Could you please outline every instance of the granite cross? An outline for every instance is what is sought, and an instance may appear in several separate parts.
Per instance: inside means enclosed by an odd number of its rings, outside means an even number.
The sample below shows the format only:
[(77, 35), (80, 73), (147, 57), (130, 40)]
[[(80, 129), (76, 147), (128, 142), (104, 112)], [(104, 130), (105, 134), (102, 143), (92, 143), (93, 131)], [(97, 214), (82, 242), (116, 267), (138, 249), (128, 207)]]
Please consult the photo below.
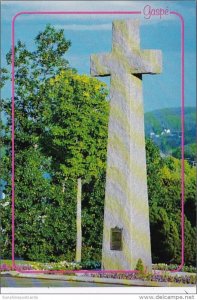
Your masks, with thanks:
[(110, 91), (110, 110), (108, 136), (108, 145), (106, 183), (104, 214), (103, 245), (102, 252), (102, 268), (106, 270), (131, 270), (135, 268), (138, 259), (141, 258), (149, 270), (151, 269), (151, 256), (150, 237), (149, 214), (147, 188), (146, 159), (145, 148), (144, 119), (142, 84), (142, 74), (155, 74), (161, 72), (161, 65), (162, 55), (160, 50), (140, 50), (140, 43), (139, 20), (118, 20), (113, 22), (112, 31), (112, 51), (109, 53), (97, 54), (91, 55), (91, 75), (96, 76), (111, 76)]

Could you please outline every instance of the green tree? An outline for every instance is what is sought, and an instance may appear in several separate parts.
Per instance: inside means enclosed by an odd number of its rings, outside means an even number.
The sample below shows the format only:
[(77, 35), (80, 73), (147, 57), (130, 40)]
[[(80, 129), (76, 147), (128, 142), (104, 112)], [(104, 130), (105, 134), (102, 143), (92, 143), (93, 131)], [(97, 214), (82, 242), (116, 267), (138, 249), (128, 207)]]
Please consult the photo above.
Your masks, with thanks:
[(195, 252), (196, 246), (196, 228), (192, 226), (190, 220), (189, 222), (186, 216), (185, 219), (185, 226), (184, 230), (185, 236), (184, 246), (185, 244), (184, 250), (184, 254), (185, 264), (187, 265), (191, 265), (195, 266), (196, 264), (196, 250)]
[(154, 143), (151, 139), (146, 139), (146, 154), (147, 174), (148, 195), (149, 203), (150, 207), (157, 205), (160, 203), (162, 195), (162, 178), (161, 169), (163, 165), (163, 161), (160, 155), (159, 149)]
[(97, 178), (92, 179), (91, 182), (83, 184), (83, 190), (82, 201), (83, 205), (82, 216), (82, 223), (83, 241), (82, 256), (82, 260), (93, 260), (101, 262), (102, 250), (103, 225), (104, 208), (105, 188), (105, 170), (103, 170), (102, 174)]
[(96, 79), (84, 75), (80, 75), (71, 70), (59, 72), (60, 74), (49, 80), (46, 85), (47, 95), (48, 101), (43, 112), (44, 120), (47, 129), (41, 139), (41, 143), (43, 151), (52, 157), (53, 168), (58, 175), (64, 191), (64, 185), (66, 180), (71, 179), (76, 180), (78, 189), (77, 194), (77, 234), (76, 261), (81, 261), (82, 234), (81, 221), (81, 199), (82, 183), (89, 182), (94, 178), (98, 178), (105, 168), (106, 159), (107, 131), (109, 103), (106, 101), (107, 91), (105, 85)]
[[(24, 43), (19, 40), (15, 47), (15, 117), (15, 148), (17, 152), (25, 148), (33, 146), (37, 143), (38, 137), (42, 133), (44, 125), (42, 121), (43, 104), (45, 101), (45, 91), (42, 87), (47, 79), (54, 76), (64, 69), (68, 68), (68, 62), (64, 57), (65, 52), (67, 51), (71, 44), (70, 42), (65, 39), (63, 30), (57, 30), (48, 24), (44, 31), (38, 34), (35, 39), (35, 44), (36, 48), (35, 51), (29, 51)], [(11, 124), (10, 112), (11, 108), (10, 101), (3, 101), (3, 110), (7, 113), (8, 125)], [(11, 50), (6, 56), (8, 64), (11, 64)]]
[(1, 90), (4, 86), (6, 82), (9, 78), (8, 72), (6, 68), (0, 68), (0, 88)]
[[(184, 155), (185, 159), (186, 159), (190, 162), (191, 162), (195, 161), (196, 157), (196, 144), (194, 143), (189, 144), (185, 145), (184, 150)], [(173, 156), (178, 159), (181, 159), (181, 147), (177, 147), (179, 148), (175, 148), (175, 149), (172, 153)]]
[[(44, 261), (53, 261), (61, 259), (74, 260), (73, 251), (75, 244), (76, 227), (75, 222), (75, 201), (76, 189), (72, 181), (67, 181), (65, 185), (65, 194), (62, 195), (62, 186), (52, 184), (52, 178), (47, 174), (51, 174), (50, 160), (43, 156), (38, 149), (30, 148), (16, 153), (15, 160), (17, 166), (15, 174), (15, 251), (16, 257), (21, 257), (25, 259)], [(7, 183), (5, 192), (6, 196), (1, 202), (1, 214), (2, 220), (1, 224), (2, 228), (1, 253), (2, 257), (9, 258), (11, 251), (11, 199), (10, 197), (11, 185), (9, 172), (5, 172), (9, 175), (5, 178)]]
[[(64, 55), (71, 43), (64, 38), (63, 30), (58, 31), (48, 25), (43, 32), (39, 33), (35, 40), (36, 51), (29, 51), (24, 43), (18, 40), (15, 50), (15, 145), (16, 156), (15, 163), (16, 172), (15, 176), (20, 192), (16, 191), (16, 214), (25, 220), (22, 198), (28, 199), (30, 204), (35, 201), (34, 210), (30, 205), (29, 212), (33, 217), (36, 210), (42, 215), (46, 216), (45, 221), (42, 226), (46, 231), (38, 230), (38, 243), (33, 243), (34, 237), (27, 253), (22, 247), (22, 241), (27, 244), (28, 240), (24, 233), (30, 229), (25, 225), (18, 229), (17, 246), (21, 255), (34, 259), (55, 259), (55, 257), (71, 257), (74, 244), (73, 238), (78, 227), (78, 241), (81, 237), (81, 223), (78, 217), (77, 226), (73, 226), (76, 204), (72, 195), (78, 195), (77, 207), (78, 211), (77, 215), (81, 217), (81, 195), (79, 191), (83, 188), (80, 183), (89, 182), (100, 175), (105, 167), (106, 152), (107, 120), (108, 103), (105, 99), (107, 94), (105, 86), (95, 79), (78, 75), (75, 70), (70, 69)], [(10, 102), (4, 101), (3, 106), (8, 121), (5, 127), (5, 133), (4, 142), (6, 146), (6, 155), (4, 159), (5, 173), (4, 178), (7, 182), (6, 191), (6, 198), (10, 196), (10, 159), (11, 155), (10, 140)], [(66, 248), (65, 255), (61, 254), (63, 250), (57, 237), (53, 240), (57, 241), (56, 247), (51, 236), (50, 243), (48, 234), (53, 235), (58, 227), (59, 235), (65, 242)], [(70, 216), (72, 225), (70, 229), (64, 224), (65, 230), (61, 228), (59, 221), (67, 212)], [(50, 204), (46, 213), (43, 206), (35, 205), (41, 202), (45, 190), (49, 193), (45, 196)], [(35, 168), (44, 164), (46, 160), (50, 163), (38, 173), (33, 168), (31, 164), (35, 163)], [(72, 236), (69, 246), (66, 242), (65, 232)], [(28, 168), (32, 169), (32, 177), (28, 180)], [(11, 64), (11, 52), (7, 56), (7, 61)], [(50, 174), (50, 180), (43, 177), (45, 173)], [(57, 215), (56, 221), (52, 222), (52, 214)], [(31, 162), (27, 157), (25, 153), (31, 153)], [(57, 206), (53, 207), (52, 202), (57, 202)], [(54, 185), (57, 193), (52, 192)], [(38, 176), (34, 182), (33, 175)], [(59, 90), (55, 86), (63, 86)], [(78, 193), (76, 181), (78, 181)], [(34, 183), (40, 187), (38, 189)], [(44, 244), (44, 240), (49, 242)], [(79, 242), (79, 252), (81, 251)], [(29, 192), (30, 185), (32, 190)]]
[[(175, 213), (181, 209), (181, 161), (173, 157), (169, 157), (164, 160), (164, 164), (161, 170), (162, 183), (162, 187), (163, 193), (161, 202), (163, 207), (170, 213)], [(196, 181), (195, 172), (195, 168), (190, 165), (187, 161), (184, 161), (184, 183), (185, 191), (184, 195), (185, 201), (185, 212), (190, 222), (195, 226), (195, 191)]]
[(179, 233), (176, 224), (173, 220), (167, 213), (165, 209), (161, 207), (153, 207), (150, 211), (150, 217), (151, 239), (151, 245), (153, 256), (153, 262), (157, 263), (158, 262), (162, 262), (171, 263), (169, 262), (180, 263), (180, 252), (181, 246)]
[[(15, 184), (16, 188), (15, 193), (15, 208), (16, 222), (21, 229), (16, 230), (16, 253), (30, 257), (31, 255), (26, 253), (21, 243), (30, 243), (28, 250), (32, 252), (31, 241), (31, 237), (28, 242), (28, 234), (30, 225), (35, 229), (34, 224), (32, 219), (36, 212), (41, 214), (39, 203), (41, 203), (44, 195), (50, 199), (51, 195), (51, 185), (43, 176), (50, 168), (45, 169), (46, 165), (45, 162), (49, 160), (41, 154), (38, 143), (39, 137), (42, 133), (45, 127), (42, 121), (42, 108), (45, 101), (45, 92), (43, 87), (46, 80), (54, 76), (64, 69), (69, 68), (68, 63), (64, 56), (71, 43), (65, 39), (63, 30), (57, 30), (48, 24), (44, 31), (38, 34), (35, 40), (35, 51), (29, 51), (23, 42), (18, 41), (15, 47), (15, 145)], [(2, 167), (4, 171), (0, 177), (7, 183), (4, 189), (6, 196), (6, 203), (10, 203), (3, 208), (3, 217), (9, 216), (8, 220), (10, 221), (10, 211), (11, 207), (10, 202), (11, 196), (10, 180), (11, 178), (11, 100), (6, 99), (2, 101), (2, 109), (6, 117), (6, 123), (2, 126), (4, 134), (2, 138), (5, 149), (2, 159)], [(8, 226), (2, 220), (2, 228), (9, 244), (8, 248), (10, 252), (10, 243), (11, 221)], [(1, 86), (7, 78), (6, 69), (1, 70)], [(8, 64), (11, 64), (11, 50), (6, 56)], [(24, 204), (28, 210), (29, 216), (25, 214)], [(40, 167), (39, 165), (44, 167), (36, 171), (34, 166)], [(17, 223), (18, 218), (23, 218), (23, 226), (21, 221)], [(30, 176), (31, 169), (35, 178)], [(39, 241), (39, 231), (37, 232), (37, 238)], [(31, 155), (31, 160), (28, 159), (27, 155)], [(45, 250), (42, 255), (47, 255)], [(47, 189), (48, 195), (45, 195)], [(43, 211), (45, 206), (42, 206)]]
[[(181, 260), (181, 161), (172, 157), (161, 159), (158, 148), (154, 145), (152, 141), (147, 140), (146, 145), (147, 168), (148, 180), (148, 186), (150, 214), (151, 242), (152, 252), (154, 262), (172, 262), (180, 264)], [(194, 264), (195, 258), (195, 217), (196, 213), (195, 202), (195, 188), (196, 184), (195, 169), (186, 160), (184, 164), (185, 208), (185, 264)]]

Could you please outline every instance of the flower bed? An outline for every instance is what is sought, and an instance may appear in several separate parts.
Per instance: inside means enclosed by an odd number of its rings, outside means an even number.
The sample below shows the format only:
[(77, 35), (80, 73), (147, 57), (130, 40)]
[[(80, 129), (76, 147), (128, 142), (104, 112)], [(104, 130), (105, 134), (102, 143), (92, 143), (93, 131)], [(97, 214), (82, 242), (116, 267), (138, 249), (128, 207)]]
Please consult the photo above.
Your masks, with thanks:
[(177, 275), (173, 276), (168, 273), (161, 274), (153, 273), (140, 273), (142, 272), (135, 273), (137, 272), (129, 273), (109, 273), (105, 272), (103, 273), (95, 273), (93, 274), (89, 273), (84, 276), (88, 276), (100, 278), (107, 278), (120, 279), (131, 280), (135, 280), (139, 279), (145, 281), (166, 282), (178, 283), (187, 284), (196, 284), (197, 276), (195, 275)]
[[(69, 270), (79, 270), (83, 267), (78, 263), (71, 262), (71, 263), (64, 261), (56, 263), (49, 263), (31, 262), (24, 262), (20, 261), (20, 264), (16, 263), (18, 262), (16, 261), (15, 269), (13, 269), (17, 271), (36, 270), (50, 271)], [(0, 270), (1, 272), (6, 271), (11, 271), (12, 269), (12, 265), (9, 260), (4, 262), (6, 263), (2, 263), (0, 266)]]
[(38, 263), (34, 264), (34, 270), (46, 270), (53, 271), (58, 270), (56, 271), (63, 270), (80, 270), (81, 268), (81, 264), (72, 262), (70, 263), (66, 261), (61, 261), (63, 262), (53, 263)]
[[(144, 271), (139, 271), (124, 273), (119, 272), (117, 273), (111, 273), (102, 271), (91, 273), (91, 271), (87, 272), (79, 276), (88, 276), (100, 278), (111, 278), (118, 279), (135, 280), (139, 279), (145, 281), (166, 282), (188, 284), (196, 284), (196, 276), (192, 274), (191, 275), (185, 274), (177, 274), (175, 273), (171, 274), (167, 271), (173, 270), (178, 268), (178, 265), (157, 264), (153, 264), (153, 272), (149, 273)], [(47, 263), (33, 262), (21, 261), (18, 265), (16, 260), (16, 266), (15, 270), (20, 272), (28, 270), (37, 271), (42, 270), (46, 274), (57, 274), (56, 270), (57, 271), (62, 271), (61, 274), (64, 275), (77, 275), (77, 273), (68, 271), (83, 270), (88, 269), (99, 268), (99, 265), (89, 261), (81, 264), (73, 262), (70, 263), (66, 261)], [(0, 271), (12, 271), (11, 261), (5, 261), (0, 265)], [(195, 272), (195, 267), (183, 267), (183, 271), (188, 272)], [(160, 269), (160, 272), (155, 271)]]
[[(168, 265), (163, 263), (159, 263), (157, 264), (153, 264), (152, 267), (153, 270), (163, 270), (168, 271), (177, 270), (179, 266), (180, 265), (174, 264), (172, 264)], [(196, 273), (196, 267), (192, 266), (183, 266), (182, 269), (183, 272)]]
[[(15, 268), (15, 270), (20, 272), (21, 271), (30, 270), (34, 270), (32, 266), (28, 264), (17, 264)], [(6, 271), (10, 271), (14, 269), (11, 268), (13, 267), (5, 263), (4, 263), (0, 265), (0, 271), (2, 272)]]
[[(97, 269), (97, 270), (101, 268), (101, 263), (99, 262), (93, 261), (87, 260), (89, 261), (83, 261), (80, 263), (63, 261), (57, 262), (43, 263), (39, 262), (23, 261), (19, 260), (21, 261), (15, 261), (16, 265), (16, 268), (20, 268), (22, 270), (24, 266), (24, 270), (43, 270), (47, 271), (47, 270), (51, 271), (72, 270), (82, 270), (80, 269), (87, 270), (93, 270)], [(0, 266), (0, 270), (2, 271), (6, 271), (11, 270), (12, 262), (9, 260), (5, 260), (1, 262), (3, 262)]]
[(0, 265), (0, 270), (1, 272), (5, 271), (9, 271), (13, 268), (5, 263), (4, 263)]

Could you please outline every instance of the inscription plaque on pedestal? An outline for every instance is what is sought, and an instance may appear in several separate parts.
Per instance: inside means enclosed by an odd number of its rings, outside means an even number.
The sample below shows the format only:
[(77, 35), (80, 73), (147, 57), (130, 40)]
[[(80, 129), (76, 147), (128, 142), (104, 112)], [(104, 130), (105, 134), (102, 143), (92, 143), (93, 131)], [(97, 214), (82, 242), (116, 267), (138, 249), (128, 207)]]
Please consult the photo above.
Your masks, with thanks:
[(122, 249), (122, 229), (115, 227), (117, 228), (111, 228), (111, 233), (110, 246), (110, 250), (114, 250), (121, 251)]

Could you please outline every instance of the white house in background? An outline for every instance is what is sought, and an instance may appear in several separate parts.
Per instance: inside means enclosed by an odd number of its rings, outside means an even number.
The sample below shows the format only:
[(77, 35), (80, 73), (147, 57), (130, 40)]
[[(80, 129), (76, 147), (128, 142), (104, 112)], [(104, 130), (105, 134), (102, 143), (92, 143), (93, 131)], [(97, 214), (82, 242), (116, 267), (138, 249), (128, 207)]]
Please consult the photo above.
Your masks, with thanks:
[(5, 207), (9, 205), (10, 205), (10, 201), (3, 202), (2, 200), (4, 200), (6, 196), (5, 193), (4, 193), (0, 191), (0, 201), (1, 199), (0, 204), (2, 207)]
[(7, 201), (3, 203), (1, 203), (2, 208), (3, 207), (7, 207), (6, 206), (10, 205), (10, 203), (11, 202)]
[(170, 129), (164, 129), (161, 134), (162, 135), (167, 135), (171, 134), (171, 133)]
[(5, 193), (1, 192), (3, 193), (0, 193), (0, 200), (4, 200), (5, 198)]

